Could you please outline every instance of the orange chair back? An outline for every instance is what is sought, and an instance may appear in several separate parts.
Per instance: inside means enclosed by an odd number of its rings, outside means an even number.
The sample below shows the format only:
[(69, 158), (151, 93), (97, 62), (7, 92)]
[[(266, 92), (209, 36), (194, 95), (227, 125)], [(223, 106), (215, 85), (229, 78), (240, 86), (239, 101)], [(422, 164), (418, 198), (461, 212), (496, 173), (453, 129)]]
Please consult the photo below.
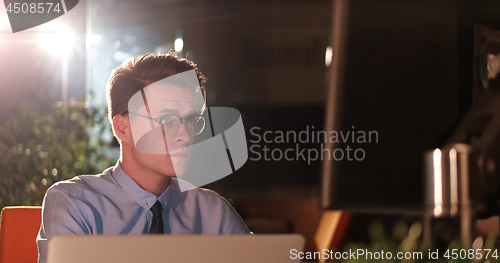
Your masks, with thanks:
[(36, 242), (36, 238), (41, 224), (41, 206), (19, 206), (17, 207), (4, 207), (1, 213), (0, 236), (0, 263), (30, 263), (36, 263), (38, 258), (38, 254)]

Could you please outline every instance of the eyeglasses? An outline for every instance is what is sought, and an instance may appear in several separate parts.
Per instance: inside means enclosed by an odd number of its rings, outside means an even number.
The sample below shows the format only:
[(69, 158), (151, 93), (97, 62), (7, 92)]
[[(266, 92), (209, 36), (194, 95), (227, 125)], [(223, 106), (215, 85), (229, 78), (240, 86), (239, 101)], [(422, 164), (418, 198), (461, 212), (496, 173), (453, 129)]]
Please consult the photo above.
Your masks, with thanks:
[(121, 115), (127, 114), (131, 114), (157, 121), (159, 125), (163, 125), (164, 127), (165, 133), (169, 135), (173, 135), (177, 133), (179, 129), (183, 122), (185, 122), (188, 131), (192, 136), (196, 136), (200, 134), (204, 130), (205, 124), (205, 119), (202, 115), (196, 114), (187, 116), (183, 118), (175, 114), (166, 114), (159, 118), (152, 118), (139, 114), (127, 111), (126, 111)]

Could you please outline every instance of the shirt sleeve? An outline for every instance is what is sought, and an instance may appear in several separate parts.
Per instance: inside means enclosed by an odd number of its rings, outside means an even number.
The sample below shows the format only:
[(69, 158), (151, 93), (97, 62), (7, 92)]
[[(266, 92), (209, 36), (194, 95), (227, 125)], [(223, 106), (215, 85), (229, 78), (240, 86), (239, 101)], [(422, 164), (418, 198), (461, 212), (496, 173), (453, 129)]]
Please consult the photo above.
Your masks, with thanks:
[(58, 235), (76, 235), (89, 234), (91, 233), (91, 229), (85, 216), (84, 209), (81, 209), (82, 204), (78, 199), (70, 197), (67, 192), (56, 187), (52, 187), (47, 191), (42, 204), (42, 221), (39, 233), (36, 239), (38, 250), (38, 263), (45, 263), (47, 259), (48, 245), (51, 238)]
[(223, 216), (222, 214), (222, 219), (221, 234), (252, 234), (246, 225), (243, 220), (229, 202), (221, 196), (222, 210)]

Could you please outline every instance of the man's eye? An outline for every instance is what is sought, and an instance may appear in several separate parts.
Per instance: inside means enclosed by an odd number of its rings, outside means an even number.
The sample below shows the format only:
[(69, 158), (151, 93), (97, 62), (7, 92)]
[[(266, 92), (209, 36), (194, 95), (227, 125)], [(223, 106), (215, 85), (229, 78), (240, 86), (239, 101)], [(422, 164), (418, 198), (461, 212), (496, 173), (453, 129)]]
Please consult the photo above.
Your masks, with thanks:
[(165, 116), (167, 117), (163, 117), (162, 120), (162, 124), (172, 124), (175, 120), (173, 116)]
[(188, 124), (195, 124), (199, 121), (200, 117), (198, 116), (192, 116), (187, 120)]

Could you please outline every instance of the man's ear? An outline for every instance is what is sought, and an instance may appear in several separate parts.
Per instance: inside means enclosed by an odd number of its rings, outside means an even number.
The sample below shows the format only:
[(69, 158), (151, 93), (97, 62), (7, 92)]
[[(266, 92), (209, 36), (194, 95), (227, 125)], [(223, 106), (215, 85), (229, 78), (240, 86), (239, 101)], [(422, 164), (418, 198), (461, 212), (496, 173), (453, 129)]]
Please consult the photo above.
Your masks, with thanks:
[(124, 116), (120, 114), (118, 114), (113, 117), (113, 130), (115, 134), (119, 141), (124, 142), (129, 142), (131, 139), (131, 134), (129, 118)]

